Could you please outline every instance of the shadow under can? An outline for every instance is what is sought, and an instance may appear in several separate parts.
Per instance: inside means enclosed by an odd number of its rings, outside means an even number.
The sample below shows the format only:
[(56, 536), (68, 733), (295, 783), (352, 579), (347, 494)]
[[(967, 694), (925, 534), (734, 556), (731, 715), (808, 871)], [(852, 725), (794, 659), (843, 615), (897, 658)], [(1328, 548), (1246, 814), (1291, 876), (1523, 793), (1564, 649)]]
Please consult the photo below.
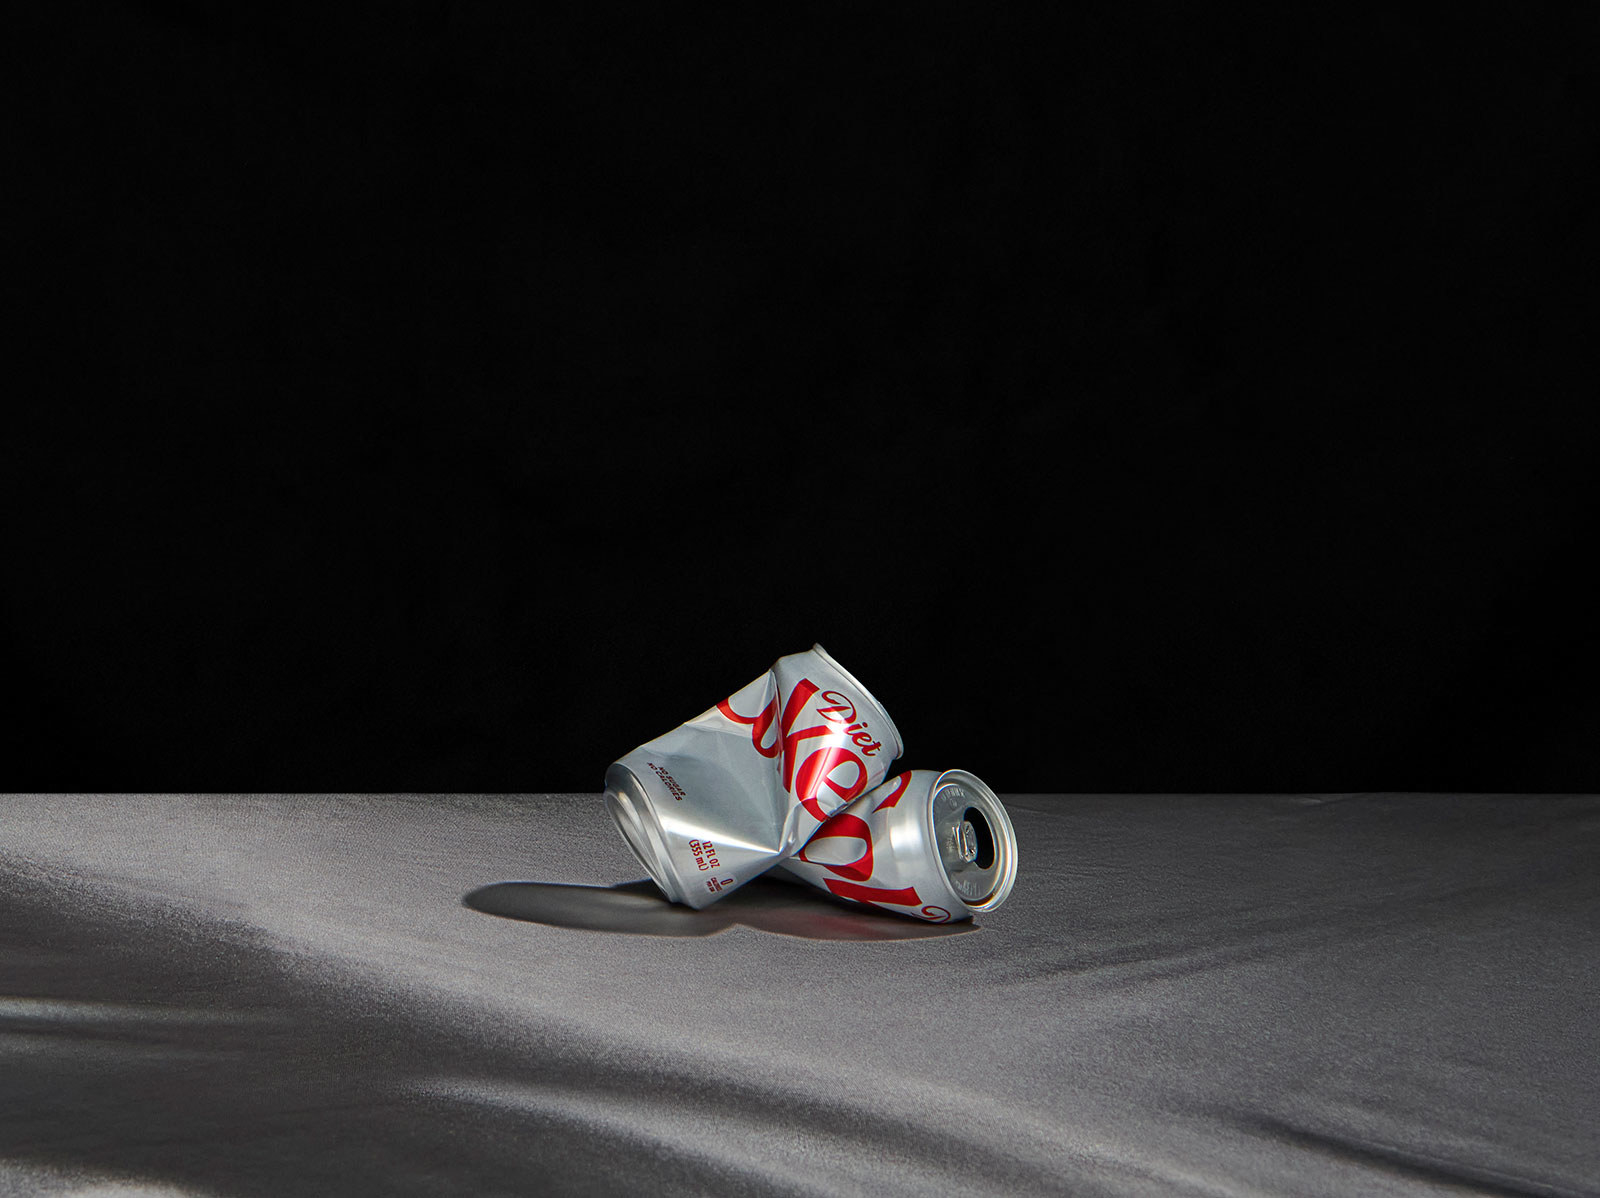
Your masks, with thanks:
[(497, 882), (475, 889), (463, 897), (463, 905), (486, 914), (567, 928), (639, 935), (689, 937), (713, 935), (740, 925), (771, 933), (810, 939), (844, 941), (906, 940), (965, 934), (979, 929), (971, 920), (938, 925), (869, 911), (809, 891), (794, 883), (763, 878), (754, 880), (712, 907), (696, 910), (666, 901), (652, 882), (643, 880), (608, 887), (526, 881)]

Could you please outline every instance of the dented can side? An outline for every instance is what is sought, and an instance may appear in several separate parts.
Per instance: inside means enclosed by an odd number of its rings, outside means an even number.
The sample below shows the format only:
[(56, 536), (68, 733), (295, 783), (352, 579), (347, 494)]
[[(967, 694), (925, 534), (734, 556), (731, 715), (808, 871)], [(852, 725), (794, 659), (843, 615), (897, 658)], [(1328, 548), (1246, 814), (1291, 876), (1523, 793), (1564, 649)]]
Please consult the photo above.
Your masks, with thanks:
[(1015, 830), (997, 795), (975, 775), (963, 770), (914, 770), (891, 779), (829, 819), (797, 854), (781, 862), (777, 869), (838, 897), (938, 923), (959, 920), (998, 908), (1010, 894), (1016, 877), (1017, 854)]
[(820, 647), (780, 659), (769, 671), (704, 713), (615, 761), (606, 773), (604, 802), (626, 843), (668, 899), (698, 908), (708, 905), (800, 848), (831, 816), (882, 781), (904, 745), (887, 713), (856, 679)]

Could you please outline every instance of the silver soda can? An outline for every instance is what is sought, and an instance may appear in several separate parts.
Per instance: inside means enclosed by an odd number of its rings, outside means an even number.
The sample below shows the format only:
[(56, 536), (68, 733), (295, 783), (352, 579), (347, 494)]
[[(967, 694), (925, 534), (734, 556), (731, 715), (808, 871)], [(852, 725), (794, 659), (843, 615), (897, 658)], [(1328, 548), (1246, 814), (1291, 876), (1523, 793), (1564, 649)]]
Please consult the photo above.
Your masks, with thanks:
[(777, 869), (839, 897), (941, 924), (999, 908), (1011, 891), (1016, 875), (1017, 849), (1013, 826), (997, 795), (976, 776), (963, 770), (916, 770), (899, 775), (861, 797), (825, 822), (796, 855), (781, 862)]
[(613, 763), (605, 774), (605, 804), (627, 844), (668, 899), (696, 908), (705, 907), (799, 849), (833, 814), (883, 781), (903, 745), (894, 724), (870, 693), (818, 644), (809, 651), (781, 658), (768, 672), (711, 709)]

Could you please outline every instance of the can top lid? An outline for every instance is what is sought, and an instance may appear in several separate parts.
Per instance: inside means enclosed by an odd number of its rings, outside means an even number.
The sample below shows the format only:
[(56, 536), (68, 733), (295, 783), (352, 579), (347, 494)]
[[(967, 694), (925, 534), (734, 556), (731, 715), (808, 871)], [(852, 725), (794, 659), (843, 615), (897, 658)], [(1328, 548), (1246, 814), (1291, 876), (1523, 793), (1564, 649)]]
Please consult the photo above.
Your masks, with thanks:
[(1016, 871), (1016, 838), (1009, 816), (993, 791), (976, 776), (960, 769), (943, 772), (935, 782), (930, 810), (934, 842), (945, 873), (956, 896), (973, 911), (993, 910), (1005, 900), (1014, 884)]
[(838, 662), (818, 643), (814, 643), (812, 650), (847, 679), (861, 694), (877, 708), (887, 726), (894, 743), (894, 750), (888, 759), (892, 760), (904, 755), (904, 742), (887, 710), (855, 676)]

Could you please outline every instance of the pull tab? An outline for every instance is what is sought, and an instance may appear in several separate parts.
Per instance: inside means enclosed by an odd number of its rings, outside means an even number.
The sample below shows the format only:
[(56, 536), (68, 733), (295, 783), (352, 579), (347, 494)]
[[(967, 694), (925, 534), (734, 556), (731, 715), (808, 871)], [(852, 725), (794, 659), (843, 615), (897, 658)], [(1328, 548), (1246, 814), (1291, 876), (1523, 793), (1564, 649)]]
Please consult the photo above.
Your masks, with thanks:
[(978, 839), (976, 830), (970, 820), (962, 819), (954, 831), (954, 847), (957, 858), (962, 862), (971, 863), (978, 856)]

